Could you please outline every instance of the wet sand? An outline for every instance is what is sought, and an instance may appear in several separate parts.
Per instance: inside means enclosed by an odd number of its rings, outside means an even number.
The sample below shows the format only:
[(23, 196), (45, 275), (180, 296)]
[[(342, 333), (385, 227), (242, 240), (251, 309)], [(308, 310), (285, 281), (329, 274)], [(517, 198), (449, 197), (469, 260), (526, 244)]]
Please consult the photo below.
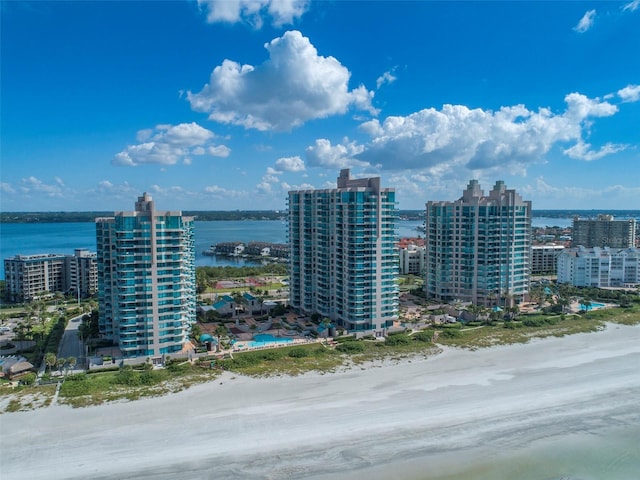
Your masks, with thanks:
[(523, 479), (588, 478), (626, 479), (640, 467), (640, 327), (609, 325), (605, 331), (472, 351), (449, 349), (434, 357), (331, 374), (255, 379), (226, 373), (216, 381), (165, 397), (79, 409), (62, 406), (0, 415), (0, 478), (15, 479), (301, 479), (476, 479), (519, 478)]

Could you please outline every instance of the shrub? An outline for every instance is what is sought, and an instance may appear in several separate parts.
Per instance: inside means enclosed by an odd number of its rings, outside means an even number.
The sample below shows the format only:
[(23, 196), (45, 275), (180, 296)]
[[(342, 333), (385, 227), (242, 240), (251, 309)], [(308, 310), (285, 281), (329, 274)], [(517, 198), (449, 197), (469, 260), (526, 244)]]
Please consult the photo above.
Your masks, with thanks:
[(449, 328), (444, 328), (446, 329), (441, 330), (440, 336), (444, 338), (457, 338), (462, 336), (461, 330)]
[(336, 350), (345, 353), (351, 354), (364, 352), (365, 347), (363, 343), (356, 341), (347, 341), (337, 345)]
[(115, 378), (115, 382), (122, 385), (131, 386), (135, 386), (140, 385), (141, 381), (139, 372), (134, 371), (132, 367), (128, 365), (124, 365), (119, 371)]
[(346, 336), (342, 336), (335, 338), (334, 337), (334, 341), (338, 343), (351, 342), (355, 341), (355, 337), (353, 335), (350, 335)]
[(522, 322), (523, 325), (529, 327), (540, 327), (546, 325), (554, 325), (558, 323), (558, 317), (548, 317), (546, 318), (534, 318), (524, 319)]
[(404, 334), (394, 334), (396, 335), (391, 335), (386, 338), (385, 343), (387, 345), (392, 346), (405, 345), (410, 343), (411, 339), (408, 335)]
[(20, 378), (20, 382), (25, 385), (33, 385), (35, 382), (36, 378), (36, 374), (32, 372), (26, 374)]
[(524, 319), (522, 322), (523, 325), (529, 327), (539, 327), (543, 325), (545, 320), (541, 319)]
[(411, 337), (416, 341), (428, 343), (432, 341), (433, 337), (433, 331), (429, 331), (425, 330), (416, 333)]
[(277, 360), (282, 357), (281, 356), (281, 352), (274, 350), (268, 350), (261, 352), (262, 354), (259, 356), (263, 359), (269, 361), (273, 361)]
[(303, 358), (309, 356), (309, 353), (307, 349), (299, 347), (295, 348), (293, 348), (288, 351), (288, 356), (292, 358)]
[(91, 389), (90, 385), (85, 374), (75, 374), (67, 376), (63, 384), (62, 385), (60, 393), (64, 396), (71, 397), (87, 395), (90, 393)]
[(139, 375), (141, 385), (153, 385), (159, 382), (161, 378), (159, 373), (152, 370), (145, 370)]

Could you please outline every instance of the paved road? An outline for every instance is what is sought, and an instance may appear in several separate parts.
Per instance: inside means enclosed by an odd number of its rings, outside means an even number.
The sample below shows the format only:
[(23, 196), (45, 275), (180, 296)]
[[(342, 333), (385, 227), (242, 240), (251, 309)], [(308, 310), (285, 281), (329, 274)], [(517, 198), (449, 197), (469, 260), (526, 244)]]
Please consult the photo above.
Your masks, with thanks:
[(72, 356), (76, 358), (77, 362), (77, 368), (84, 368), (85, 362), (84, 345), (79, 338), (78, 333), (78, 328), (81, 323), (83, 314), (78, 316), (70, 319), (64, 332), (58, 351), (58, 358), (67, 358)]

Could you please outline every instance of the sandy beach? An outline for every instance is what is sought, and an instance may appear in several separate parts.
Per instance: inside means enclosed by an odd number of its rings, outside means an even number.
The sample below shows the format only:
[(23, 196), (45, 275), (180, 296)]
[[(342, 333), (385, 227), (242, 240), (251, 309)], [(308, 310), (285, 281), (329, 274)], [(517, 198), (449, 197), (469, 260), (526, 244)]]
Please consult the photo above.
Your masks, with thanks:
[(7, 413), (0, 416), (0, 479), (300, 479), (501, 479), (636, 479), (640, 466), (640, 328), (609, 324), (606, 331), (533, 341), (525, 345), (503, 346), (473, 351), (444, 348), (443, 353), (430, 358), (358, 368), (339, 373), (256, 379), (225, 373), (219, 380), (164, 397), (78, 409), (58, 405), (29, 412)]

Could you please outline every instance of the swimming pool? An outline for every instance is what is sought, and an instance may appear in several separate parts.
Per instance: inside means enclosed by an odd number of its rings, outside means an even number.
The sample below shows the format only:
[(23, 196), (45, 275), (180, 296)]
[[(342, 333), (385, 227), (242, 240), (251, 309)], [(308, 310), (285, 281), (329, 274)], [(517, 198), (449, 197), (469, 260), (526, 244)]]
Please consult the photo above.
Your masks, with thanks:
[(270, 334), (255, 334), (253, 341), (246, 342), (246, 346), (250, 348), (262, 347), (269, 344), (278, 343), (292, 343), (294, 339), (286, 338), (276, 337)]
[(602, 308), (606, 306), (605, 304), (597, 302), (591, 302), (590, 306), (587, 308), (584, 304), (580, 304), (580, 310), (584, 311), (587, 310), (589, 310), (597, 308)]

